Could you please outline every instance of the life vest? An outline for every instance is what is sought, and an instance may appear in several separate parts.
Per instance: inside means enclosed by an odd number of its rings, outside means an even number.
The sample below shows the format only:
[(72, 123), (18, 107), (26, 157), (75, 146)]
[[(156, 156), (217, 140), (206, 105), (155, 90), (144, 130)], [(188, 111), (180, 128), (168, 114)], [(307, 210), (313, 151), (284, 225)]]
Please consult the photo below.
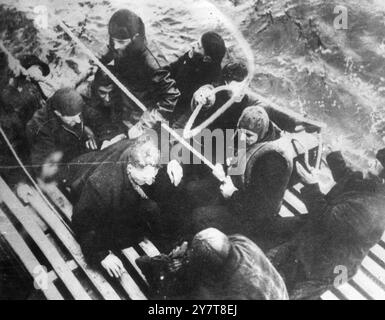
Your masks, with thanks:
[(304, 162), (308, 162), (308, 165), (315, 166), (319, 150), (319, 141), (315, 135), (304, 132), (292, 134), (284, 134), (279, 140), (265, 142), (257, 144), (250, 148), (246, 152), (242, 152), (238, 156), (237, 161), (233, 166), (229, 168), (229, 173), (232, 177), (237, 187), (245, 190), (250, 184), (251, 175), (254, 165), (264, 157), (269, 154), (275, 153), (280, 155), (285, 160), (285, 171), (281, 174), (290, 176), (290, 185), (294, 185), (297, 181), (296, 176), (296, 171), (294, 170), (296, 161)]

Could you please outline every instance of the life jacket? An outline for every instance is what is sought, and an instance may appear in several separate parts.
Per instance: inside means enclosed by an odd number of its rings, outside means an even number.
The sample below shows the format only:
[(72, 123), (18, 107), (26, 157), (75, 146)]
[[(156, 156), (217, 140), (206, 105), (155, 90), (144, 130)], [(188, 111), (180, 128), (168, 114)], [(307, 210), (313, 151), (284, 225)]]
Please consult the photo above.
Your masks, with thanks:
[(244, 190), (250, 185), (251, 181), (252, 172), (254, 165), (268, 155), (276, 153), (284, 159), (285, 163), (283, 176), (288, 176), (290, 180), (289, 185), (294, 185), (297, 181), (296, 173), (294, 165), (296, 161), (305, 162), (305, 157), (310, 166), (315, 166), (319, 148), (319, 141), (316, 136), (305, 132), (290, 134), (286, 134), (277, 140), (259, 143), (253, 146), (246, 151), (239, 154), (236, 165), (236, 170), (234, 165), (229, 169), (229, 173), (232, 177), (237, 187)]

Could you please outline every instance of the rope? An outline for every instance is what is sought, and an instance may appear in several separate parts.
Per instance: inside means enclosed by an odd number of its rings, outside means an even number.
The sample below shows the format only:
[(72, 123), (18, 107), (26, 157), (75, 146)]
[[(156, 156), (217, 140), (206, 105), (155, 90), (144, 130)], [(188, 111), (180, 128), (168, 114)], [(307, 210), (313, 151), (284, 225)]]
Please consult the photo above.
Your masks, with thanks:
[[(59, 25), (78, 46), (93, 60), (95, 64), (99, 66), (102, 70), (123, 92), (130, 99), (144, 112), (147, 111), (146, 106), (129, 91), (106, 66), (104, 66), (96, 56), (84, 45), (64, 23), (63, 21), (58, 21)], [(162, 128), (164, 129), (174, 137), (180, 143), (211, 169), (214, 170), (215, 168), (214, 164), (212, 163), (199, 152), (195, 149), (175, 131), (171, 128), (165, 123), (162, 123)]]

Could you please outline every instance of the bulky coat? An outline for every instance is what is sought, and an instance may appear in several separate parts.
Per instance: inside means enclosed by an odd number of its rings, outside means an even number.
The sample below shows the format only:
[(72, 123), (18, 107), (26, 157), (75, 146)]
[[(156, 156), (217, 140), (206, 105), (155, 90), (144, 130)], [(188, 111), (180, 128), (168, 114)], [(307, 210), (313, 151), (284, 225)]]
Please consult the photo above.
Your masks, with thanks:
[(333, 285), (336, 278), (336, 267), (345, 268), (348, 278), (354, 276), (363, 260), (370, 250), (381, 238), (385, 229), (385, 216), (384, 212), (385, 200), (385, 186), (378, 178), (365, 179), (362, 173), (354, 171), (348, 168), (341, 154), (337, 152), (329, 155), (327, 161), (337, 184), (326, 196), (321, 193), (318, 185), (308, 185), (301, 191), (309, 212), (308, 220), (305, 227), (300, 230), (292, 241), (272, 250), (269, 254), (274, 264), (284, 277), (292, 298), (297, 299), (317, 297)]

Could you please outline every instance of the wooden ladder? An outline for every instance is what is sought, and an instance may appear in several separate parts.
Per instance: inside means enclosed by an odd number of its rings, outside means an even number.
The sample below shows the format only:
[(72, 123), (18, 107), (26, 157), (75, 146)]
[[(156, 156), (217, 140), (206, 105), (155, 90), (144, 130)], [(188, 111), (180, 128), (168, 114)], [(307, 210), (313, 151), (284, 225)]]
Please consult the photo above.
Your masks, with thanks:
[(38, 287), (45, 297), (51, 300), (74, 299), (86, 300), (95, 299), (116, 300), (121, 299), (146, 300), (149, 294), (147, 281), (134, 261), (141, 255), (155, 256), (159, 254), (157, 248), (147, 239), (135, 246), (121, 251), (121, 258), (127, 270), (119, 280), (110, 278), (102, 269), (94, 269), (87, 264), (79, 246), (68, 223), (72, 214), (72, 206), (59, 189), (53, 188), (47, 196), (53, 202), (49, 206), (42, 197), (32, 188), (28, 203), (24, 204), (12, 191), (0, 177), (0, 234), (16, 254), (36, 284), (40, 281), (44, 270), (45, 281)]

